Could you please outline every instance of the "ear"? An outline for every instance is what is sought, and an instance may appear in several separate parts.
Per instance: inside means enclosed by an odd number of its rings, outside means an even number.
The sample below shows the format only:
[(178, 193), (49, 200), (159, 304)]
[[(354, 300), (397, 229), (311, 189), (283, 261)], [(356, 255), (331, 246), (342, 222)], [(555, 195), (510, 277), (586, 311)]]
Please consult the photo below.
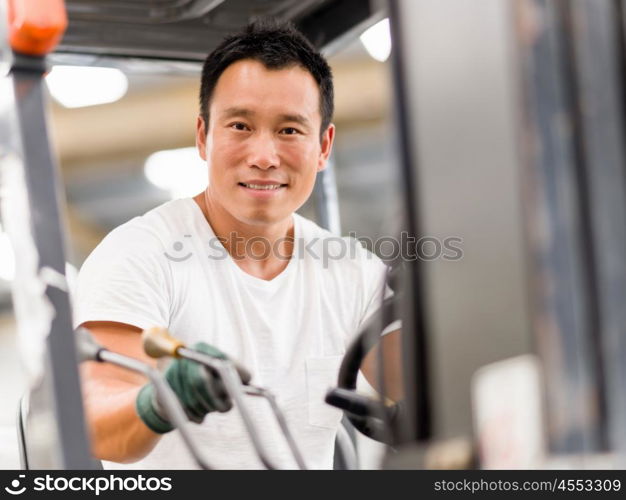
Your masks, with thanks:
[(207, 161), (206, 154), (206, 144), (207, 134), (204, 121), (202, 116), (198, 115), (196, 123), (196, 147), (198, 150), (200, 157), (205, 161)]
[(321, 141), (321, 147), (320, 154), (317, 171), (321, 171), (325, 169), (327, 164), (327, 161), (331, 153), (335, 135), (335, 126), (331, 123), (325, 131), (322, 136)]

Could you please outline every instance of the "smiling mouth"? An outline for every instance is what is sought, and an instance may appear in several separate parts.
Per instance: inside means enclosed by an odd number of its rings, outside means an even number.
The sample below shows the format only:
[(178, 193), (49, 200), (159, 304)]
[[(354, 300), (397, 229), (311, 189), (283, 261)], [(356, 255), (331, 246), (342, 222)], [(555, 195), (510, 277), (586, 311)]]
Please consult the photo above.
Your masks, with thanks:
[(260, 190), (276, 190), (287, 186), (287, 184), (278, 184), (280, 183), (272, 184), (262, 184), (264, 185), (259, 184), (239, 182), (238, 184), (241, 186), (251, 189)]

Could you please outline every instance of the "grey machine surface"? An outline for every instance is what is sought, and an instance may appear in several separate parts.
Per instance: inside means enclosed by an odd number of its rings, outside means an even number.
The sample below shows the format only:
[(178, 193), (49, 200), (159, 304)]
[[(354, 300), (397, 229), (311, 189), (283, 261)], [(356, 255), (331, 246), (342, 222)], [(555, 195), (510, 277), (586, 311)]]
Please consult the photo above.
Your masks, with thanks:
[(626, 379), (626, 171), (624, 124), (625, 111), (624, 2), (528, 0), (505, 2), (498, 0), (391, 0), (390, 5), (394, 51), (394, 79), (400, 153), (405, 191), (406, 227), (412, 235), (462, 236), (464, 257), (457, 262), (412, 262), (407, 277), (410, 292), (404, 300), (404, 324), (412, 334), (403, 336), (407, 402), (406, 439), (414, 443), (472, 433), (470, 377), (482, 365), (528, 352), (536, 354), (542, 366), (547, 450), (549, 454), (611, 454), (621, 468), (625, 463), (626, 394), (620, 386)]

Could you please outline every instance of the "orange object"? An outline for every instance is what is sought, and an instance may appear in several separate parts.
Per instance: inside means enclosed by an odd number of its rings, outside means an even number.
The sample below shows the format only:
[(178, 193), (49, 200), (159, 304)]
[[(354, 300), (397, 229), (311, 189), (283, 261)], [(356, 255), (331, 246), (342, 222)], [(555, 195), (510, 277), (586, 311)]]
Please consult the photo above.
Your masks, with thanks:
[(8, 14), (9, 42), (12, 49), (17, 52), (32, 56), (43, 56), (51, 52), (61, 40), (68, 23), (64, 0), (8, 0)]

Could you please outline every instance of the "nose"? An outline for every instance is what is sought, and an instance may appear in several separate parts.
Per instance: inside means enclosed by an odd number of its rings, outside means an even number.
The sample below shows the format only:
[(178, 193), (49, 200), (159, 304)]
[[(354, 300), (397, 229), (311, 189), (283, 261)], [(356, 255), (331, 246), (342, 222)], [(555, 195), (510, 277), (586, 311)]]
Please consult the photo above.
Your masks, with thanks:
[(248, 144), (249, 150), (247, 161), (249, 167), (255, 167), (264, 170), (278, 167), (280, 162), (274, 138), (271, 133), (257, 133)]

